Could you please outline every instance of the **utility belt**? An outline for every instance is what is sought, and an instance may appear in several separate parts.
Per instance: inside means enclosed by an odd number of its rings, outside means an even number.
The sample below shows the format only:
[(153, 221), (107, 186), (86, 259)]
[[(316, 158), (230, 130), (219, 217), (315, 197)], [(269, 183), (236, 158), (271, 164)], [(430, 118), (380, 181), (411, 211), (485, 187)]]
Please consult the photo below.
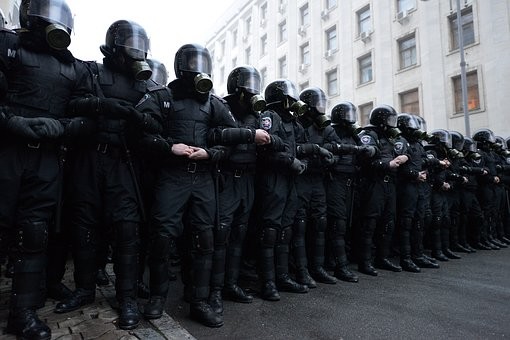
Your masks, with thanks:
[(96, 143), (92, 145), (92, 149), (93, 149), (99, 154), (105, 155), (109, 155), (115, 157), (122, 157), (126, 155), (126, 150), (121, 146), (116, 144), (108, 143)]
[(221, 173), (223, 173), (229, 175), (233, 175), (233, 177), (238, 178), (245, 176), (250, 176), (254, 175), (256, 171), (255, 168), (255, 164), (247, 164), (243, 165), (239, 164), (226, 164), (221, 166)]
[(11, 140), (4, 138), (0, 138), (0, 147), (9, 145), (18, 147), (18, 148), (30, 150), (35, 151), (59, 151), (61, 143), (54, 140), (50, 141), (37, 141), (25, 140), (17, 138), (13, 140)]
[(202, 172), (210, 172), (213, 168), (211, 163), (205, 162), (187, 162), (180, 161), (176, 162), (169, 162), (168, 165), (171, 168), (179, 170), (185, 172), (193, 174), (193, 173)]

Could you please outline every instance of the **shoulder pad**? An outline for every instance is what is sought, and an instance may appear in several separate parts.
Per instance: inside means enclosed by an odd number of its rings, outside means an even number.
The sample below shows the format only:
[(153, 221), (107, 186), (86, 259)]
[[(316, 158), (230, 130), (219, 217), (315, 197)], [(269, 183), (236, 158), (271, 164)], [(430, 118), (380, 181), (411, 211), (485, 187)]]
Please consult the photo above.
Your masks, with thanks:
[(164, 85), (159, 84), (151, 80), (148, 80), (147, 83), (147, 92), (151, 92), (159, 90), (166, 88), (166, 86)]
[(17, 57), (17, 53), (19, 48), (19, 37), (15, 31), (3, 28), (4, 29), (0, 29), (0, 70), (3, 71), (11, 69), (13, 64)]
[(226, 100), (223, 98), (215, 94), (211, 94), (210, 96), (212, 100), (217, 100), (224, 104), (228, 104)]

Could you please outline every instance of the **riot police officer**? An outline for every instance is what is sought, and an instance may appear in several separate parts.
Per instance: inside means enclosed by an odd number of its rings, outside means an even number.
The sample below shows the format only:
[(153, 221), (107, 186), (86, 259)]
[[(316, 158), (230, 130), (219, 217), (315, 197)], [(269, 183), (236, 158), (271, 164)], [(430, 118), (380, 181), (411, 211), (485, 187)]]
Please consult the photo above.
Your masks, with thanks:
[(377, 250), (374, 265), (379, 268), (396, 272), (402, 271), (401, 267), (392, 263), (389, 259), (392, 237), (395, 224), (396, 204), (396, 187), (395, 183), (398, 167), (407, 162), (407, 141), (398, 135), (396, 130), (397, 124), (397, 114), (394, 108), (388, 105), (379, 105), (372, 110), (369, 117), (370, 124), (363, 128), (359, 135), (362, 144), (375, 147), (378, 151), (377, 155), (361, 164), (361, 182), (360, 186), (362, 210), (361, 235), (361, 241), (358, 266), (359, 271), (368, 275), (377, 276), (378, 274), (372, 264), (371, 258), (372, 240), (375, 232), (377, 236)]
[[(168, 262), (170, 241), (188, 234), (185, 247), (191, 254), (190, 282), (186, 282), (190, 301), (190, 316), (206, 326), (219, 327), (223, 325), (222, 315), (213, 310), (208, 302), (214, 246), (214, 227), (217, 210), (213, 172), (216, 162), (225, 156), (225, 148), (221, 146), (210, 146), (208, 137), (214, 127), (236, 127), (235, 122), (223, 100), (211, 93), (213, 84), (210, 77), (212, 69), (211, 58), (208, 49), (196, 44), (186, 44), (179, 48), (175, 55), (174, 68), (177, 79), (171, 82), (167, 88), (151, 91), (137, 104), (137, 109), (156, 118), (163, 127), (162, 135), (163, 139), (158, 147), (161, 152), (161, 163), (158, 173), (151, 213), (151, 221), (149, 261), (150, 278), (149, 283), (151, 296), (144, 309), (144, 316), (149, 319), (160, 318), (163, 312), (169, 287)], [(182, 219), (186, 211), (186, 222)]]
[[(337, 280), (324, 269), (325, 247), (326, 241), (325, 236), (327, 224), (326, 205), (326, 193), (324, 185), (324, 179), (327, 165), (331, 165), (334, 161), (333, 154), (325, 148), (325, 145), (336, 144), (338, 139), (325, 114), (327, 99), (323, 90), (317, 87), (309, 87), (300, 92), (300, 98), (307, 106), (308, 110), (302, 115), (297, 118), (304, 128), (304, 137), (300, 142), (297, 148), (297, 157), (308, 165), (305, 172), (296, 178), (296, 188), (299, 201), (299, 205), (293, 226), (292, 245), (296, 270), (296, 281), (311, 288), (317, 287), (315, 281), (327, 284), (335, 284)], [(307, 256), (310, 261), (308, 266)]]
[(280, 299), (279, 290), (300, 293), (308, 293), (308, 287), (294, 281), (289, 274), (289, 247), (292, 234), (292, 227), (297, 207), (297, 197), (294, 177), (304, 172), (306, 165), (296, 157), (297, 146), (296, 141), (302, 138), (303, 128), (295, 118), (303, 113), (304, 103), (300, 101), (295, 85), (287, 79), (279, 79), (267, 84), (264, 96), (267, 102), (267, 110), (261, 114), (261, 128), (267, 131), (271, 136), (271, 144), (258, 147), (255, 214), (259, 231), (259, 267), (261, 282), (261, 297), (266, 300), (275, 301)]
[(101, 228), (107, 228), (112, 241), (116, 295), (119, 305), (119, 327), (123, 329), (133, 329), (139, 325), (139, 313), (136, 301), (137, 291), (137, 266), (139, 247), (139, 225), (142, 219), (143, 209), (135, 168), (136, 160), (131, 151), (138, 143), (140, 131), (159, 132), (161, 126), (148, 115), (141, 113), (133, 107), (146, 92), (151, 71), (145, 60), (149, 47), (149, 39), (143, 27), (133, 21), (119, 20), (111, 24), (106, 33), (105, 44), (99, 48), (104, 55), (103, 64), (92, 62), (88, 65), (93, 76), (93, 88), (95, 96), (74, 102), (70, 109), (72, 114), (87, 114), (96, 121), (97, 129), (93, 135), (80, 143), (75, 143), (69, 154), (70, 178), (80, 178), (80, 181), (69, 181), (69, 203), (73, 210), (71, 217), (76, 290), (71, 298), (62, 301), (56, 305), (55, 312), (63, 313), (75, 310), (85, 304), (92, 303), (95, 297), (96, 263), (97, 239)]
[(237, 122), (238, 128), (217, 129), (212, 142), (224, 145), (233, 145), (228, 157), (220, 162), (219, 170), (221, 178), (218, 198), (219, 216), (219, 224), (215, 227), (213, 264), (209, 302), (213, 309), (219, 313), (223, 313), (222, 294), (227, 299), (242, 303), (251, 303), (254, 298), (240, 287), (238, 283), (244, 239), (248, 230), (248, 223), (254, 200), (254, 187), (256, 164), (256, 145), (268, 144), (270, 140), (269, 134), (264, 130), (260, 128), (259, 114), (265, 107), (265, 101), (260, 94), (261, 81), (259, 71), (251, 65), (235, 67), (230, 73), (227, 79), (227, 87), (228, 95), (224, 98)]
[(7, 327), (7, 332), (28, 339), (50, 339), (52, 333), (45, 323), (38, 318), (36, 311), (42, 300), (41, 289), (44, 285), (44, 274), (46, 263), (45, 253), (48, 239), (48, 225), (54, 216), (58, 200), (59, 176), (59, 139), (64, 133), (64, 127), (58, 120), (64, 118), (69, 100), (80, 94), (80, 80), (82, 75), (77, 62), (67, 48), (70, 43), (70, 34), (73, 28), (73, 17), (69, 7), (64, 0), (49, 0), (33, 1), (23, 0), (20, 5), (20, 20), (21, 28), (17, 33), (4, 29), (0, 30), (2, 44), (1, 49), (2, 71), (0, 91), (6, 96), (2, 100), (3, 121), (1, 125), (0, 180), (2, 190), (0, 202), (0, 232), (9, 234), (12, 240), (10, 252), (14, 265), (14, 269)]
[(342, 281), (351, 282), (358, 282), (358, 276), (349, 270), (346, 249), (346, 235), (351, 227), (354, 198), (354, 186), (358, 180), (358, 167), (360, 160), (375, 156), (376, 152), (375, 147), (362, 145), (356, 132), (357, 108), (352, 102), (342, 101), (333, 107), (331, 111), (331, 124), (338, 138), (337, 143), (326, 146), (334, 155), (335, 163), (329, 166), (325, 182), (327, 201), (327, 211), (328, 231), (331, 253), (335, 263), (334, 276)]
[(423, 252), (423, 232), (422, 228), (425, 211), (425, 201), (426, 197), (421, 189), (427, 178), (427, 174), (428, 168), (439, 165), (439, 161), (435, 158), (427, 158), (426, 153), (421, 143), (421, 139), (424, 134), (420, 127), (420, 123), (417, 116), (407, 113), (403, 113), (398, 116), (397, 125), (403, 136), (409, 143), (408, 151), (409, 159), (403, 166), (399, 168), (399, 173), (397, 189), (398, 195), (397, 199), (400, 252), (400, 264), (403, 270), (411, 272), (420, 272), (420, 268), (438, 268), (437, 264), (431, 262), (424, 257)]

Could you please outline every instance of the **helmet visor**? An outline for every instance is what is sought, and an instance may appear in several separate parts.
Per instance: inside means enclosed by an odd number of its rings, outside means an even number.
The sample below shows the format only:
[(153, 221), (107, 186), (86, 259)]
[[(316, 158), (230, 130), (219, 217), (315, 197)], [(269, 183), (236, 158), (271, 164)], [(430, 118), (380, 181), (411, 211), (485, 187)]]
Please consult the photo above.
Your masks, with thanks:
[(150, 47), (149, 39), (147, 37), (145, 31), (139, 27), (134, 26), (130, 26), (129, 29), (125, 28), (121, 31), (120, 29), (115, 39), (115, 45), (122, 47), (128, 56), (136, 60), (144, 60), (148, 51), (149, 51)]
[(326, 111), (327, 99), (324, 93), (320, 92), (316, 94), (316, 103), (313, 103), (318, 112), (324, 114)]
[(63, 26), (70, 32), (72, 31), (74, 24), (74, 19), (69, 7), (65, 1), (61, 0), (42, 0), (38, 1), (31, 1), (28, 10), (28, 15), (41, 18), (46, 21), (54, 24), (58, 24)]
[(212, 68), (210, 56), (209, 54), (203, 51), (199, 51), (190, 49), (183, 52), (181, 61), (180, 70), (189, 72), (211, 74)]
[(237, 84), (239, 88), (244, 88), (248, 92), (252, 94), (260, 94), (261, 88), (261, 82), (260, 77), (258, 74), (251, 72), (243, 72), (239, 74), (238, 83), (239, 84)]
[(386, 125), (393, 128), (397, 127), (397, 115), (395, 114), (390, 114), (386, 119)]

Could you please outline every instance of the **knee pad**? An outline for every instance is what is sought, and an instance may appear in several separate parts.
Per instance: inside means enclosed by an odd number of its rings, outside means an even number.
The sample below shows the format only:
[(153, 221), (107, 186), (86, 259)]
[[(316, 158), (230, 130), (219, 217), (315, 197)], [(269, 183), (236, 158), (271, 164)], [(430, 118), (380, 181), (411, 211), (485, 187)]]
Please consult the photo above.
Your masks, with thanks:
[(169, 256), (172, 239), (168, 236), (157, 234), (151, 239), (149, 253), (149, 257), (156, 259), (164, 259)]
[(131, 242), (139, 239), (139, 233), (138, 224), (136, 223), (126, 222), (128, 223), (119, 223), (115, 225), (115, 240), (120, 243)]
[(238, 243), (242, 242), (245, 238), (247, 233), (248, 226), (245, 224), (238, 224), (240, 225), (236, 225), (231, 228), (230, 237), (230, 242), (233, 243)]
[(316, 219), (314, 219), (314, 223), (313, 223), (315, 231), (320, 233), (326, 231), (327, 224), (327, 220), (326, 217), (320, 217)]
[(214, 250), (214, 239), (213, 232), (212, 228), (200, 231), (193, 231), (192, 238), (192, 247), (193, 251), (197, 252), (203, 255), (212, 253)]
[(20, 251), (28, 253), (36, 253), (45, 251), (48, 243), (48, 225), (44, 222), (33, 222), (31, 223), (22, 224), (16, 235), (16, 246)]
[(346, 222), (347, 221), (338, 219), (333, 222), (332, 229), (332, 233), (335, 235), (339, 235), (344, 236), (346, 233)]
[(296, 220), (293, 226), (293, 229), (294, 235), (305, 235), (306, 227), (306, 220), (302, 219), (297, 219), (299, 220)]
[(272, 248), (275, 246), (277, 237), (277, 230), (269, 227), (270, 228), (264, 228), (261, 233), (260, 238), (260, 244), (262, 248)]

